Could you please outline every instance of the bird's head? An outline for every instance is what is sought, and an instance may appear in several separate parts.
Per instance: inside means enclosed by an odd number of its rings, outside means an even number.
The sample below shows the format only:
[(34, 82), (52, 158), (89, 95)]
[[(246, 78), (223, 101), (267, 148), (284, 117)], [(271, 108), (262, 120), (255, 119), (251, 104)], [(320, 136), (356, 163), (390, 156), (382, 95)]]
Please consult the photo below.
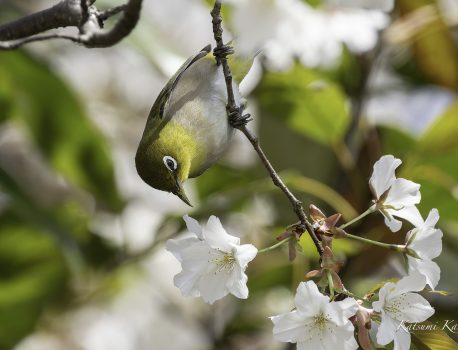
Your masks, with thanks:
[(147, 138), (140, 143), (135, 159), (137, 171), (142, 180), (154, 188), (160, 190), (173, 193), (187, 204), (192, 206), (184, 191), (183, 184), (188, 178), (191, 164), (191, 150), (187, 145), (176, 141), (184, 139), (175, 137), (165, 130), (158, 135), (158, 137), (153, 140)]

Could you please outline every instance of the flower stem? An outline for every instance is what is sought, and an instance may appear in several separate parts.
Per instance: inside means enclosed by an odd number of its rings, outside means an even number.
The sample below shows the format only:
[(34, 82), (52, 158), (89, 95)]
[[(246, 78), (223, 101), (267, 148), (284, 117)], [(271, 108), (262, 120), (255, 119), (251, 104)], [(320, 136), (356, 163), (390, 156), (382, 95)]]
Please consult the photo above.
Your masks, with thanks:
[(265, 249), (258, 250), (258, 254), (263, 253), (274, 250), (275, 249), (279, 247), (285, 243), (291, 240), (292, 237), (289, 237), (269, 247), (263, 248)]
[(338, 227), (341, 229), (343, 229), (349, 226), (375, 211), (376, 209), (375, 205), (372, 206), (367, 209), (367, 210), (360, 215), (348, 222)]
[(347, 233), (345, 237), (346, 238), (348, 238), (362, 242), (380, 247), (392, 250), (403, 253), (405, 249), (404, 245), (389, 244), (376, 241), (362, 237), (354, 235)]
[(346, 295), (352, 297), (357, 300), (362, 300), (366, 302), (368, 301), (363, 297), (358, 296), (354, 294), (346, 289), (344, 289), (341, 293)]

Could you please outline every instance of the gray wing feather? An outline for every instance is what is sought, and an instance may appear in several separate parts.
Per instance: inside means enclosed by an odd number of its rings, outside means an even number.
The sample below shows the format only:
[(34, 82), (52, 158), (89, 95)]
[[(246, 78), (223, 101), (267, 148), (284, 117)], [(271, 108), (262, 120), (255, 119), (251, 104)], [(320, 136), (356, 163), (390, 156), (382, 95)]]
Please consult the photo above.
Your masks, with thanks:
[(160, 125), (164, 125), (164, 111), (167, 105), (170, 100), (174, 90), (177, 84), (185, 71), (190, 67), (196, 62), (207, 55), (211, 50), (211, 45), (206, 45), (200, 52), (186, 60), (184, 64), (180, 67), (173, 77), (169, 80), (165, 87), (162, 89), (150, 111), (147, 122), (148, 128), (152, 131), (158, 129)]

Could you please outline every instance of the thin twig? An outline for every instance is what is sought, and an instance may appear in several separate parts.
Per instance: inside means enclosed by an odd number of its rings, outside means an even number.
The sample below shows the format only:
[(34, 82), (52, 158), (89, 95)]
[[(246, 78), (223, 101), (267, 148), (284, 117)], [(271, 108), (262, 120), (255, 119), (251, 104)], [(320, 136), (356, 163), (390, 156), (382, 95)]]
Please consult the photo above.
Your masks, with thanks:
[[(246, 127), (246, 123), (241, 123), (234, 126), (241, 131), (250, 142), (257, 153), (263, 164), (269, 173), (272, 180), (275, 185), (280, 188), (290, 201), (294, 211), (300, 221), (301, 227), (296, 228), (303, 232), (307, 231), (313, 241), (320, 256), (323, 254), (323, 249), (318, 239), (312, 226), (308, 220), (304, 210), (302, 204), (289, 189), (277, 173), (263, 151), (256, 136)], [(218, 63), (222, 66), (224, 74), (227, 89), (228, 101), (227, 107), (228, 113), (233, 113), (238, 110), (240, 120), (245, 118), (241, 116), (243, 109), (236, 104), (232, 83), (232, 75), (227, 60), (227, 55), (232, 53), (224, 43), (222, 37), (223, 30), (222, 29), (221, 6), (221, 0), (216, 0), (213, 10), (211, 11), (214, 37), (217, 45), (214, 54)]]
[(117, 14), (125, 10), (126, 6), (125, 3), (124, 5), (120, 5), (106, 10), (104, 11), (100, 11), (98, 15), (98, 18), (103, 21), (107, 20), (108, 18)]
[(4, 42), (0, 42), (0, 50), (12, 50), (20, 47), (24, 45), (32, 42), (36, 42), (57, 39), (63, 39), (72, 41), (77, 43), (81, 43), (80, 39), (81, 38), (67, 35), (55, 34), (47, 34), (43, 35), (38, 35), (21, 39)]

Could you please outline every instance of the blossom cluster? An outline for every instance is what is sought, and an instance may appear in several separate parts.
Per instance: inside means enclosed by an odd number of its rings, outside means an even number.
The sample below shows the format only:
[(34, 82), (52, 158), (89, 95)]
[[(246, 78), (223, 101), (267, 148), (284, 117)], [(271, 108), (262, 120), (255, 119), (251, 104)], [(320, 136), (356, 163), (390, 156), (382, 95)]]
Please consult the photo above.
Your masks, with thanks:
[[(432, 209), (425, 221), (416, 206), (421, 200), (420, 186), (412, 181), (396, 177), (395, 172), (402, 162), (391, 155), (385, 155), (375, 163), (369, 185), (373, 195), (373, 202), (367, 211), (354, 220), (338, 228), (334, 227), (340, 218), (340, 213), (327, 217), (315, 206), (311, 206), (310, 215), (316, 233), (320, 235), (324, 251), (321, 262), (321, 270), (310, 271), (305, 277), (322, 277), (326, 283), (316, 283), (310, 280), (299, 284), (295, 298), (295, 307), (292, 311), (272, 317), (274, 338), (278, 341), (296, 343), (299, 350), (316, 349), (372, 349), (372, 344), (385, 345), (394, 342), (394, 350), (408, 350), (411, 342), (410, 334), (403, 323), (424, 321), (434, 314), (434, 310), (425, 298), (419, 294), (428, 284), (431, 289), (436, 288), (440, 278), (440, 267), (432, 260), (440, 254), (442, 249), (442, 231), (435, 227), (439, 219), (438, 210)], [(218, 218), (211, 216), (203, 227), (194, 219), (184, 216), (190, 237), (168, 240), (167, 248), (181, 264), (182, 271), (174, 277), (174, 283), (185, 296), (200, 297), (209, 304), (229, 294), (245, 300), (248, 296), (246, 268), (259, 252), (265, 252), (278, 245), (259, 251), (251, 244), (240, 245), (240, 239), (227, 233)], [(387, 282), (378, 291), (378, 296), (357, 298), (345, 288), (338, 275), (338, 269), (332, 255), (332, 238), (356, 238), (342, 230), (365, 215), (379, 211), (383, 216), (387, 227), (394, 233), (402, 228), (401, 218), (409, 222), (415, 227), (407, 233), (405, 244), (393, 246), (406, 257), (407, 275), (396, 282)], [(296, 237), (291, 228), (277, 238), (286, 241)], [(374, 242), (382, 246), (387, 244)]]
[(231, 17), (231, 22), (237, 42), (237, 48), (243, 54), (251, 54), (253, 48), (260, 49), (268, 67), (274, 70), (287, 70), (297, 58), (303, 65), (311, 67), (332, 67), (338, 63), (345, 45), (350, 51), (358, 54), (369, 51), (376, 45), (379, 31), (385, 28), (389, 23), (389, 17), (384, 10), (389, 10), (392, 6), (392, 1), (388, 1), (387, 6), (375, 6), (370, 9), (351, 7), (344, 8), (337, 12), (332, 5), (315, 8), (300, 0), (231, 0), (234, 7)]

